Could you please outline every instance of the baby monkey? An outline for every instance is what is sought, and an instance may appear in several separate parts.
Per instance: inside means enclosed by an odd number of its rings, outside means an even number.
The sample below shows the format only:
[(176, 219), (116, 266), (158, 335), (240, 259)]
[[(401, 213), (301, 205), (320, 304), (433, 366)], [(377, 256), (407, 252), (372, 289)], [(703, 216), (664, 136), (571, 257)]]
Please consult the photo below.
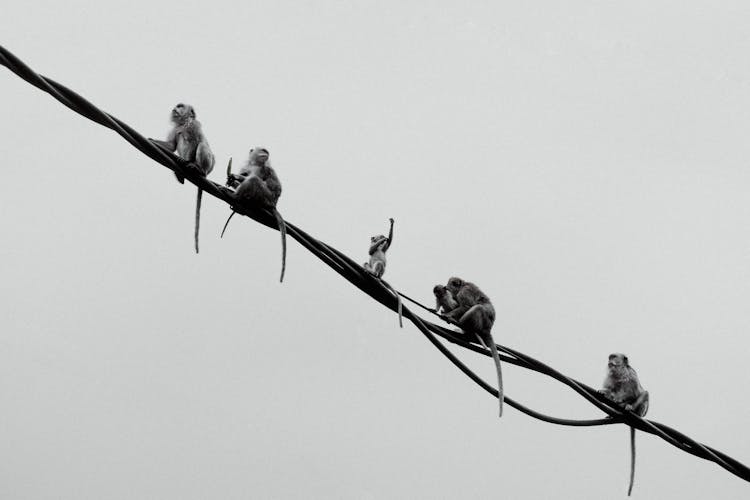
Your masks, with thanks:
[(451, 277), (446, 286), (437, 285), (432, 289), (436, 299), (436, 314), (442, 309), (444, 319), (459, 326), (466, 333), (473, 333), (485, 348), (489, 347), (496, 366), (498, 385), (499, 416), (502, 416), (504, 397), (504, 392), (499, 354), (495, 343), (491, 334), (491, 330), (495, 320), (495, 310), (488, 296), (481, 291), (476, 285), (456, 277)]
[(432, 289), (436, 299), (436, 307), (434, 312), (438, 314), (446, 314), (458, 307), (458, 303), (445, 285), (434, 285), (436, 286)]
[(390, 217), (390, 228), (388, 237), (381, 235), (372, 236), (369, 249), (370, 261), (363, 264), (365, 270), (377, 278), (393, 293), (396, 298), (398, 303), (399, 325), (403, 329), (402, 316), (402, 304), (400, 296), (391, 286), (382, 280), (386, 265), (386, 253), (392, 244), (393, 234), (394, 219)]
[[(628, 358), (625, 354), (615, 353), (608, 356), (608, 372), (603, 385), (603, 389), (599, 392), (614, 402), (622, 406), (627, 411), (631, 411), (641, 417), (645, 416), (649, 405), (649, 394), (641, 385), (636, 372), (629, 364)], [(636, 455), (635, 448), (635, 430), (632, 426), (630, 430), (631, 442), (631, 464), (630, 481), (628, 491), (630, 497), (633, 487)]]
[[(283, 282), (285, 270), (286, 248), (286, 226), (282, 217), (276, 208), (277, 203), (282, 191), (281, 185), (275, 171), (269, 163), (270, 152), (262, 147), (257, 147), (250, 150), (247, 162), (241, 169), (239, 174), (231, 174), (231, 158), (227, 170), (227, 186), (234, 189), (234, 197), (240, 201), (253, 203), (271, 211), (275, 216), (282, 240), (282, 264), (280, 282)], [(233, 210), (225, 224), (222, 236), (228, 224), (235, 212)]]
[[(202, 131), (201, 123), (196, 119), (195, 110), (191, 105), (180, 103), (173, 108), (171, 115), (171, 120), (174, 126), (169, 133), (166, 141), (150, 139), (155, 143), (171, 152), (176, 152), (179, 157), (197, 166), (200, 174), (205, 177), (213, 170), (215, 158)], [(198, 186), (196, 204), (194, 237), (195, 251), (199, 254), (199, 232), (202, 189)], [(184, 177), (181, 171), (176, 170), (175, 174), (179, 182), (184, 182)]]

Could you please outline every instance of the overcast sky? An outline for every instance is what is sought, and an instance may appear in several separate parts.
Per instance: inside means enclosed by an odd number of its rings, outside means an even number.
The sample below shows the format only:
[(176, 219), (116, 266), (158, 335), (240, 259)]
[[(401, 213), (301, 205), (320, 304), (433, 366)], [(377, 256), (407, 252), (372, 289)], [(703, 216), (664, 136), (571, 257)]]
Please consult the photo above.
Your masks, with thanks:
[[(237, 166), (255, 144), (267, 147), (284, 188), (278, 208), (287, 219), (363, 263), (371, 235), (386, 232), (389, 216), (397, 220), (385, 279), (407, 294), (430, 302), (432, 286), (455, 274), (478, 284), (492, 298), (498, 313), (494, 338), (595, 387), (602, 384), (609, 352), (626, 352), (651, 396), (650, 416), (748, 464), (750, 281), (750, 63), (750, 8), (746, 1), (704, 2), (288, 2), (153, 2), (147, 7), (127, 2), (4, 2), (0, 19), (0, 43), (40, 73), (61, 82), (149, 137), (166, 137), (170, 109), (179, 101), (193, 104), (218, 161), (211, 178), (221, 182), (230, 155)], [(121, 140), (0, 67), (0, 156), (3, 166), (0, 262), (0, 499), (242, 499), (625, 498), (629, 458), (627, 427), (569, 428), (538, 422), (510, 408), (498, 420), (496, 402), (445, 360), (409, 322), (400, 331), (396, 318), (290, 239), (285, 282), (279, 285), (279, 233), (237, 217), (223, 240), (217, 238), (229, 208), (212, 197), (204, 197), (200, 256), (193, 253), (192, 236), (195, 190)], [(651, 435), (638, 433), (636, 499), (735, 499), (749, 495), (748, 483)], [(540, 411), (566, 418), (600, 418), (602, 414), (560, 383), (507, 364), (504, 371), (506, 394)], [(491, 360), (453, 349), (488, 381), (495, 382)]]

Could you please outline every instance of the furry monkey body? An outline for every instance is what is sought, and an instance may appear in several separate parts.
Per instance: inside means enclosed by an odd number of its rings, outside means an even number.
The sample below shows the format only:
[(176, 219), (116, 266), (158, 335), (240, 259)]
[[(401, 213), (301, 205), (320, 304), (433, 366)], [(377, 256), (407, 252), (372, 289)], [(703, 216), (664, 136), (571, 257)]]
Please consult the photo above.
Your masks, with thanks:
[(456, 305), (451, 310), (446, 312), (446, 316), (450, 321), (455, 322), (465, 332), (474, 333), (485, 347), (489, 347), (496, 366), (498, 385), (499, 417), (502, 416), (504, 397), (504, 392), (499, 354), (491, 332), (495, 319), (495, 310), (488, 296), (481, 291), (476, 285), (453, 276), (443, 290), (438, 290), (437, 285), (433, 290), (436, 295), (436, 300), (445, 300), (440, 304), (445, 312), (446, 306)]
[[(228, 174), (227, 185), (235, 189), (234, 196), (240, 201), (253, 203), (271, 211), (275, 216), (282, 240), (282, 265), (280, 282), (283, 282), (285, 270), (286, 248), (286, 225), (276, 206), (282, 191), (281, 184), (275, 171), (268, 162), (270, 154), (266, 148), (257, 147), (250, 150), (248, 159), (239, 174), (232, 174), (228, 166)], [(224, 228), (225, 229), (234, 212), (231, 213)]]
[[(608, 356), (608, 371), (601, 393), (611, 400), (623, 406), (626, 411), (631, 411), (642, 418), (647, 413), (649, 404), (649, 394), (641, 385), (637, 373), (629, 364), (628, 358), (625, 354), (615, 353)], [(631, 442), (631, 469), (628, 496), (631, 495), (634, 482), (635, 458), (635, 430), (632, 426), (630, 430)]]
[[(196, 118), (195, 110), (191, 105), (179, 103), (172, 109), (171, 118), (174, 125), (168, 136), (166, 141), (151, 140), (172, 152), (176, 152), (179, 157), (196, 165), (201, 175), (205, 177), (214, 169), (215, 158), (202, 131), (202, 126)], [(199, 254), (199, 238), (200, 212), (202, 196), (202, 189), (198, 186), (196, 202), (194, 240), (195, 250)], [(184, 178), (181, 172), (175, 171), (178, 181), (184, 182)]]
[(402, 304), (400, 296), (396, 290), (382, 280), (383, 275), (386, 267), (386, 253), (392, 244), (393, 234), (394, 218), (389, 218), (390, 227), (388, 236), (380, 235), (372, 236), (369, 249), (370, 261), (363, 264), (365, 270), (377, 278), (393, 293), (397, 300), (398, 307), (399, 323), (400, 327), (403, 328), (402, 315)]

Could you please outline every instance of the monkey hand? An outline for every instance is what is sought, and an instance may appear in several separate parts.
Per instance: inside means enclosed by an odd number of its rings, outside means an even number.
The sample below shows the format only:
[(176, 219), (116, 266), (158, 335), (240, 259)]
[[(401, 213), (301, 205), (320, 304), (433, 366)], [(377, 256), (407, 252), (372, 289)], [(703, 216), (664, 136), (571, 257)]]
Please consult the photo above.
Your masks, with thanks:
[(443, 314), (439, 314), (439, 317), (444, 321), (450, 324), (452, 324), (457, 325), (457, 324), (453, 318), (449, 316)]
[(180, 184), (184, 184), (184, 175), (182, 171), (178, 168), (177, 168), (173, 171), (177, 180)]
[(633, 411), (634, 409), (633, 405), (629, 404), (628, 404), (624, 406), (624, 409), (627, 411)]

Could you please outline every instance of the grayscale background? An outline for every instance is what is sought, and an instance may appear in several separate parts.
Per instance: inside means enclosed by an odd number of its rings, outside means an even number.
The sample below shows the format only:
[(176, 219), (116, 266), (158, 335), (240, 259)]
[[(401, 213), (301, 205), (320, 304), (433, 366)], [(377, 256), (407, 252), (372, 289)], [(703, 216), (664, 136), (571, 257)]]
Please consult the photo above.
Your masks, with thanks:
[[(431, 287), (455, 274), (478, 284), (496, 304), (495, 338), (593, 386), (601, 385), (609, 352), (626, 352), (652, 397), (649, 416), (749, 464), (748, 335), (750, 323), (750, 63), (750, 9), (746, 1), (690, 2), (296, 2), (5, 2), (0, 17), (0, 42), (36, 70), (70, 87), (148, 136), (164, 138), (175, 102), (193, 103), (218, 161), (211, 179), (222, 181), (229, 156), (239, 165), (252, 145), (266, 145), (285, 188), (278, 208), (287, 219), (364, 263), (370, 235), (386, 232), (388, 216), (397, 219), (386, 279), (409, 295), (431, 302)], [(2, 159), (0, 277), (0, 499), (344, 499), (625, 498), (629, 464), (627, 427), (567, 428), (535, 421), (510, 408), (498, 421), (495, 401), (447, 362), (410, 323), (400, 331), (396, 318), (290, 240), (286, 281), (279, 285), (279, 233), (237, 217), (223, 240), (217, 238), (229, 208), (204, 196), (201, 255), (192, 249), (194, 191), (110, 131), (81, 117), (0, 67), (0, 155)], [(750, 485), (713, 465), (639, 432), (635, 499), (735, 499), (748, 496)], [(603, 415), (567, 388), (547, 378), (505, 365), (506, 394), (538, 410), (567, 418), (598, 418)], [(490, 359), (456, 351), (489, 382), (495, 379)]]

